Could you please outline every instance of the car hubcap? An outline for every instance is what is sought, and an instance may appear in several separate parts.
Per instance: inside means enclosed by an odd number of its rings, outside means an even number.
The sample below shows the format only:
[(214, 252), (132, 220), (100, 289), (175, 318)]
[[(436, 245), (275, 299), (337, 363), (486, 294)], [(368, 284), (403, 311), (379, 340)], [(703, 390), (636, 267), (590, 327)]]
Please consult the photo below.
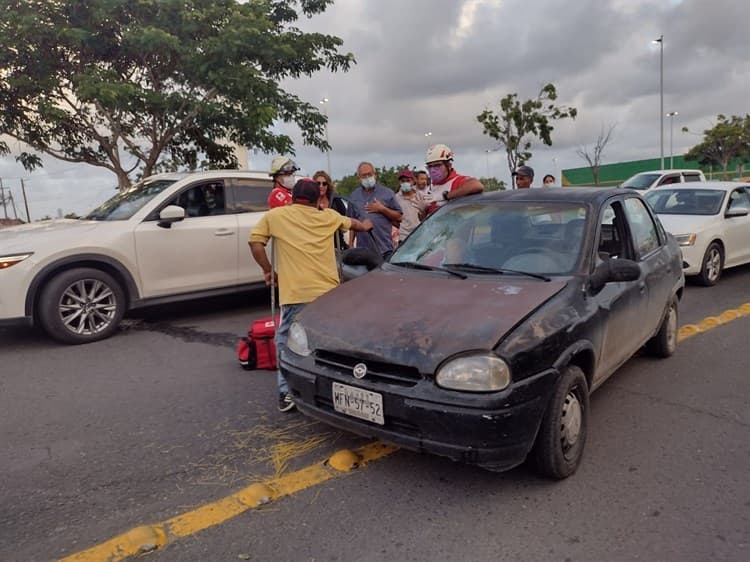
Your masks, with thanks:
[(576, 445), (580, 437), (582, 422), (582, 406), (576, 394), (571, 390), (566, 396), (562, 409), (561, 424), (561, 439), (562, 449), (564, 454)]
[(71, 284), (62, 294), (59, 304), (59, 312), (64, 325), (69, 331), (82, 335), (94, 335), (107, 328), (112, 322), (115, 316), (117, 308), (116, 298), (109, 286), (97, 279), (84, 279)]
[(714, 281), (718, 278), (721, 265), (721, 255), (717, 248), (712, 248), (709, 252), (706, 262), (706, 272), (707, 276), (710, 281)]

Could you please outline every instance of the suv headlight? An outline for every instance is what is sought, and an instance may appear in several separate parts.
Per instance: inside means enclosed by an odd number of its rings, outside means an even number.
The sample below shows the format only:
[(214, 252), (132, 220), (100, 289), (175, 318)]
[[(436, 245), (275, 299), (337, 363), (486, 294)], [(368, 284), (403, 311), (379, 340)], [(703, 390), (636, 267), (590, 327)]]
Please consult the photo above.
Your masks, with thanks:
[(448, 362), (439, 369), (436, 375), (436, 383), (441, 387), (449, 389), (471, 392), (487, 392), (503, 390), (510, 384), (510, 371), (506, 362), (494, 355), (474, 355), (460, 357)]
[(288, 349), (298, 355), (306, 357), (311, 354), (311, 350), (309, 349), (307, 335), (305, 329), (300, 323), (295, 321), (291, 324), (286, 345)]
[(674, 235), (675, 239), (680, 246), (691, 246), (695, 244), (696, 238), (696, 233), (690, 233), (688, 234), (684, 234)]
[(0, 270), (6, 269), (23, 261), (34, 254), (32, 251), (27, 253), (15, 254), (10, 255), (0, 256)]

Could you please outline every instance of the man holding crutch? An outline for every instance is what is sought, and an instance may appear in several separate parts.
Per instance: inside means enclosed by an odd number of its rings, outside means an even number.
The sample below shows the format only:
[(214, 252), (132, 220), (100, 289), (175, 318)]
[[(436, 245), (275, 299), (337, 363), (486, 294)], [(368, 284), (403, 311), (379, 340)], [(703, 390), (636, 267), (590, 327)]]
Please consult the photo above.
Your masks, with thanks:
[[(331, 239), (335, 232), (352, 230), (362, 232), (373, 229), (370, 220), (360, 221), (343, 216), (331, 209), (318, 210), (319, 185), (308, 177), (297, 181), (292, 191), (292, 204), (272, 209), (263, 216), (250, 234), (249, 243), (252, 255), (264, 272), (266, 284), (271, 285), (278, 279), (281, 319), (275, 335), (277, 355), (286, 343), (289, 329), (297, 314), (309, 303), (338, 285), (339, 280), (334, 249)], [(278, 375), (279, 397), (279, 411), (290, 412), (295, 407), (280, 369)], [(273, 268), (266, 253), (265, 246), (273, 237), (273, 252), (276, 262)]]

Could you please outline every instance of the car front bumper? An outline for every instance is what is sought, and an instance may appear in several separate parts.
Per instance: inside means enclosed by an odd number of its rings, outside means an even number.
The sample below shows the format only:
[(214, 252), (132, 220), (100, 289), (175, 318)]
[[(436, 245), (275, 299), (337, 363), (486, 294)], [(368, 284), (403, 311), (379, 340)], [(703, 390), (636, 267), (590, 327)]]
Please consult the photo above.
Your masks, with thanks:
[[(424, 379), (412, 387), (379, 383), (331, 372), (317, 366), (312, 357), (303, 358), (285, 352), (282, 356), (281, 369), (299, 410), (305, 414), (339, 428), (364, 436), (371, 437), (415, 451), (448, 457), (454, 460), (494, 470), (507, 470), (523, 462), (532, 447), (553, 386), (559, 375), (558, 371), (551, 369), (528, 378), (501, 392), (482, 394), (471, 394), (462, 392), (441, 390), (430, 380)], [(333, 407), (332, 382), (337, 382), (381, 394), (383, 401), (384, 424), (380, 425), (338, 412)], [(462, 400), (450, 400), (451, 395)]]
[(693, 245), (691, 246), (680, 246), (683, 263), (683, 273), (688, 276), (701, 274), (702, 264), (705, 252), (705, 248), (702, 246)]

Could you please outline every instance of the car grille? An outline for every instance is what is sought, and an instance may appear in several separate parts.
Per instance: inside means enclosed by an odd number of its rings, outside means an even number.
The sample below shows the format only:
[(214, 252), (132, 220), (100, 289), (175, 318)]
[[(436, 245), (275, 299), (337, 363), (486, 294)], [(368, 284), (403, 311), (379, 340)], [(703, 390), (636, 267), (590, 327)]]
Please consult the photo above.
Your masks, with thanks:
[(418, 370), (413, 367), (362, 359), (357, 357), (322, 350), (318, 350), (315, 355), (315, 365), (329, 369), (342, 374), (352, 375), (353, 367), (359, 363), (365, 363), (367, 367), (366, 380), (408, 387), (414, 386), (423, 378)]

